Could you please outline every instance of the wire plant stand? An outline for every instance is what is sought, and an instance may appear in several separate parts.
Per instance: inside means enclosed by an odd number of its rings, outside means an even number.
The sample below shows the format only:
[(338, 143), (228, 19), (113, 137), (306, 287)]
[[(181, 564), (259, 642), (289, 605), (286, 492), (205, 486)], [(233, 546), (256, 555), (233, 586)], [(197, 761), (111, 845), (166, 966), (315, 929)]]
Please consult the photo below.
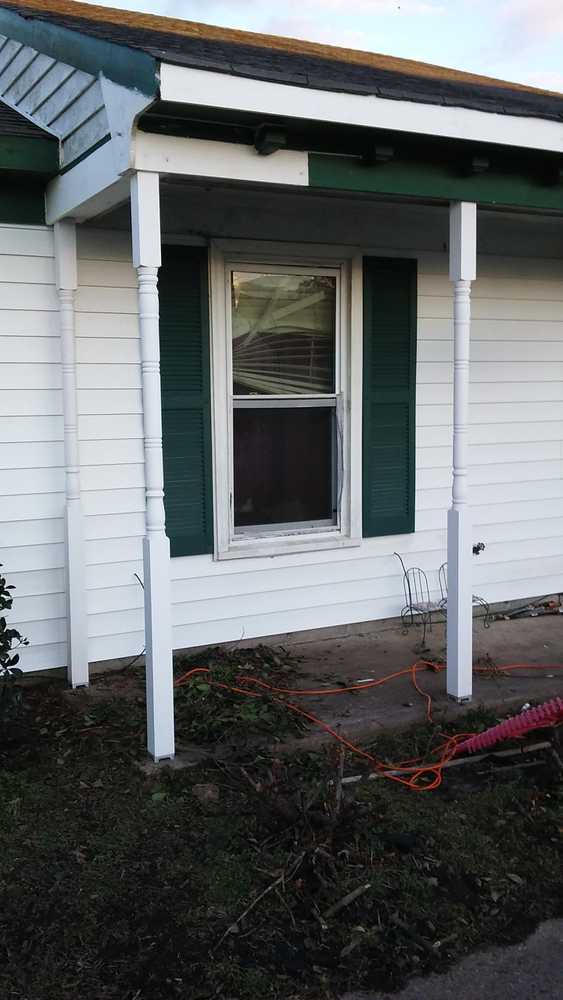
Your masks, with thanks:
[(443, 598), (432, 600), (430, 596), (430, 590), (426, 573), (419, 567), (413, 567), (407, 568), (400, 554), (395, 551), (394, 555), (399, 559), (403, 572), (403, 586), (405, 603), (401, 613), (402, 629), (407, 630), (409, 625), (422, 624), (423, 628), (422, 645), (425, 646), (427, 630), (432, 631), (433, 618), (438, 614), (442, 614), (446, 620), (446, 605)]
[[(401, 621), (405, 632), (410, 625), (421, 624), (423, 628), (422, 645), (425, 645), (427, 631), (432, 631), (433, 623), (439, 615), (447, 626), (447, 604), (448, 600), (447, 579), (447, 563), (443, 563), (438, 569), (438, 580), (440, 597), (432, 598), (426, 572), (420, 567), (415, 566), (407, 568), (401, 555), (395, 551), (394, 555), (399, 559), (403, 573), (404, 606), (401, 612)], [(491, 620), (490, 605), (485, 599), (477, 595), (472, 595), (472, 606), (479, 608), (484, 612), (484, 628), (489, 628)]]

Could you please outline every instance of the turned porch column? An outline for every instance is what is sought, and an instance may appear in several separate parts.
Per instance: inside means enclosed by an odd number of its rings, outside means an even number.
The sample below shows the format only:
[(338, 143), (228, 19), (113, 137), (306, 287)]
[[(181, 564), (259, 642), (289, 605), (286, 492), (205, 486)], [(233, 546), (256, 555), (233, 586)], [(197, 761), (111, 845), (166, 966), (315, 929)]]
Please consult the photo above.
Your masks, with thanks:
[(476, 203), (457, 202), (450, 205), (450, 278), (454, 286), (454, 367), (453, 464), (452, 505), (448, 513), (448, 545), (447, 652), (447, 693), (459, 702), (470, 700), (472, 696), (472, 522), (469, 504), (468, 477), (469, 389), (470, 367), (471, 285), (476, 276)]
[(143, 546), (146, 665), (147, 728), (148, 750), (155, 760), (174, 757), (174, 718), (170, 573), (170, 546), (165, 531), (159, 333), (158, 271), (161, 261), (159, 174), (139, 172), (132, 176), (131, 196), (133, 261), (138, 277), (138, 294), (141, 353), (146, 502), (145, 509), (145, 535)]
[(65, 465), (65, 528), (68, 658), (68, 676), (72, 687), (86, 686), (89, 681), (89, 670), (83, 522), (81, 499), (77, 404), (75, 331), (75, 299), (77, 283), (76, 225), (71, 219), (54, 224), (55, 271), (59, 303), (63, 392), (64, 457)]

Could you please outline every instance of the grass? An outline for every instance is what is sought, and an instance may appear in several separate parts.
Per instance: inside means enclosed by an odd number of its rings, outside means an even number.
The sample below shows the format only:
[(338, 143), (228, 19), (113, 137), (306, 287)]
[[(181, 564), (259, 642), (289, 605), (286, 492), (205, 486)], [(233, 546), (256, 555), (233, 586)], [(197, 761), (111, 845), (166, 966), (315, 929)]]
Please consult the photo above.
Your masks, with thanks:
[[(450, 770), (437, 792), (417, 794), (380, 779), (346, 787), (340, 810), (336, 808), (334, 789), (337, 761), (334, 748), (275, 761), (256, 745), (263, 721), (242, 722), (233, 703), (221, 705), (240, 750), (214, 759), (210, 725), (202, 727), (210, 755), (192, 768), (144, 773), (144, 711), (140, 673), (101, 681), (88, 692), (68, 692), (55, 681), (27, 691), (25, 715), (0, 737), (0, 995), (7, 1000), (145, 1000), (232, 998), (236, 1000), (328, 1000), (350, 989), (395, 989), (411, 975), (441, 969), (474, 948), (521, 939), (541, 920), (561, 913), (561, 862), (562, 790), (547, 758), (537, 757), (537, 766), (516, 771), (498, 771), (492, 763)], [(378, 751), (396, 759), (426, 749), (435, 734), (425, 724), (378, 742)], [(184, 704), (179, 694), (179, 737), (185, 740), (196, 711), (209, 720), (213, 713), (205, 699)], [(369, 883), (369, 889), (330, 918), (326, 911), (350, 892)], [(456, 720), (456, 728), (486, 726), (489, 715)], [(271, 666), (271, 676), (292, 669), (282, 658)], [(210, 800), (201, 793), (211, 784), (215, 792)]]

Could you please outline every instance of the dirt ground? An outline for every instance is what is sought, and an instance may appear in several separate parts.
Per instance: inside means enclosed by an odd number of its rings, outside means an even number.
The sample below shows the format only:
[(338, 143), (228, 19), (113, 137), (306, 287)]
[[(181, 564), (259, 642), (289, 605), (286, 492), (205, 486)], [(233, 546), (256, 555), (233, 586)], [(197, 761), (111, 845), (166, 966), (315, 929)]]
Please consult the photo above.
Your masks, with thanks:
[[(245, 698), (230, 690), (242, 672), (278, 686), (337, 685), (412, 663), (415, 637), (382, 627), (337, 640), (270, 648), (203, 651), (176, 663), (177, 679), (196, 663), (211, 670), (176, 690), (176, 715), (181, 767), (147, 766), (143, 667), (139, 665), (95, 677), (90, 689), (70, 692), (63, 681), (49, 678), (25, 690), (24, 709), (0, 731), (0, 995), (7, 1000), (331, 1000), (347, 995), (396, 991), (420, 977), (443, 972), (478, 949), (523, 941), (541, 922), (562, 916), (561, 865), (563, 798), (560, 764), (549, 746), (509, 759), (490, 756), (443, 772), (443, 781), (432, 791), (417, 791), (385, 778), (346, 784), (346, 777), (373, 772), (368, 763), (330, 742), (321, 745), (284, 697)], [(541, 701), (561, 690), (561, 673), (545, 664), (560, 661), (562, 618), (494, 625), (486, 634), (487, 673), (478, 677), (477, 702), (462, 713), (444, 697), (444, 675), (423, 671), (418, 679), (435, 697), (434, 722), (425, 720), (425, 701), (405, 678), (368, 692), (305, 701), (370, 752), (387, 761), (435, 760), (440, 745), (455, 732), (477, 732), (494, 724), (512, 702)], [(491, 662), (507, 663), (507, 651), (540, 663), (542, 669), (504, 675)], [(526, 653), (515, 641), (525, 625), (529, 638)]]
[(453, 1000), (484, 1000), (505, 1000), (509, 997), (513, 1000), (559, 1000), (563, 992), (563, 963), (559, 960), (563, 954), (563, 920), (553, 920), (543, 924), (525, 941), (512, 947), (496, 948), (478, 952), (463, 961), (447, 973), (414, 979), (401, 993), (387, 994), (348, 993), (340, 1000)]

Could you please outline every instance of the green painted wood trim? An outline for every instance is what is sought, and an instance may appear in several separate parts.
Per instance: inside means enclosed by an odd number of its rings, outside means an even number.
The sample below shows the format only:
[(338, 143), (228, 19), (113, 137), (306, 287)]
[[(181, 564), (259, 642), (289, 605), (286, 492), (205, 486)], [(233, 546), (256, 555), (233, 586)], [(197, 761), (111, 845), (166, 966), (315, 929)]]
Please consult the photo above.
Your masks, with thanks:
[(456, 176), (446, 164), (392, 161), (374, 166), (365, 165), (360, 158), (317, 154), (309, 154), (309, 186), (317, 188), (445, 200), (467, 200), (482, 204), (563, 212), (563, 184), (546, 186), (523, 174), (487, 172), (470, 176)]
[(27, 136), (0, 136), (0, 170), (19, 171), (50, 176), (56, 175), (59, 168), (59, 161), (58, 142), (46, 138)]
[(2, 178), (0, 185), (0, 224), (45, 225), (45, 198), (43, 185), (20, 185), (12, 184), (7, 178)]
[(417, 261), (412, 259), (365, 257), (363, 271), (363, 400), (362, 485), (363, 537), (384, 536), (415, 532), (416, 422), (417, 275)]
[(117, 83), (140, 91), (148, 96), (155, 96), (158, 89), (157, 60), (145, 52), (102, 40), (31, 16), (26, 18), (10, 10), (0, 9), (0, 32), (51, 57), (97, 77), (100, 73)]
[(163, 430), (163, 444), (166, 527), (173, 557), (212, 553), (214, 545), (213, 534), (212, 442), (208, 264), (208, 249), (179, 245), (164, 245), (162, 249), (162, 265), (159, 274), (160, 316), (160, 360)]

